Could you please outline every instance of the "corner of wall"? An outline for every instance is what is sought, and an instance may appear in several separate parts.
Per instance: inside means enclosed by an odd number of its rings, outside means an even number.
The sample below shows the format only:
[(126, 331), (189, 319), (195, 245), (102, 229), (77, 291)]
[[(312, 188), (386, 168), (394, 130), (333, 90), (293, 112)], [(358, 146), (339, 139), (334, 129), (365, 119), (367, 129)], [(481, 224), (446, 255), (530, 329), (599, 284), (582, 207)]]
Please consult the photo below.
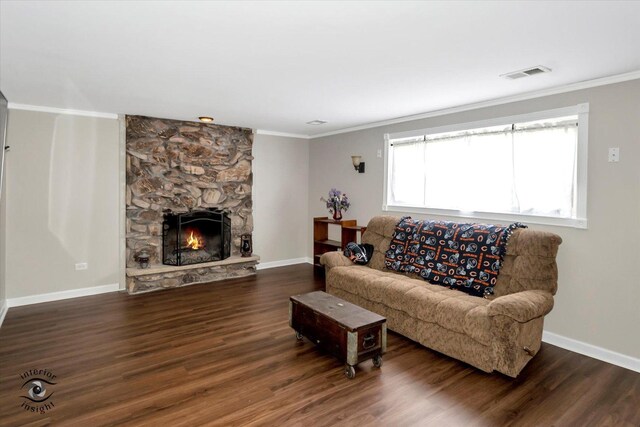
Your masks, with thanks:
[(119, 172), (119, 181), (118, 185), (119, 189), (119, 193), (118, 197), (119, 203), (119, 266), (118, 279), (119, 289), (124, 290), (126, 287), (126, 184), (126, 124), (125, 115), (118, 115), (119, 129), (119, 150), (118, 154)]
[(8, 311), (8, 303), (6, 299), (2, 299), (0, 302), (0, 327), (2, 326), (4, 319)]
[(308, 200), (309, 188), (309, 140), (288, 136), (270, 135), (258, 133), (254, 139), (254, 159), (253, 163), (254, 181), (254, 249), (262, 260), (259, 269), (300, 262), (308, 257), (309, 244), (308, 221), (309, 204)]

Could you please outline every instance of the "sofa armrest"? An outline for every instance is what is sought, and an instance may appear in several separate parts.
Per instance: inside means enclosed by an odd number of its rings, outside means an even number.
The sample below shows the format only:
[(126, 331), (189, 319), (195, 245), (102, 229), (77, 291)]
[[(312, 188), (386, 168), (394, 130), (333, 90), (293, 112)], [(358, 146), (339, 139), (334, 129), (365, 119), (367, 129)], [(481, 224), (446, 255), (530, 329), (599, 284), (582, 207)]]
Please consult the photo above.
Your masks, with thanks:
[(333, 252), (328, 252), (322, 255), (320, 259), (320, 264), (324, 265), (328, 269), (339, 266), (348, 266), (353, 265), (352, 261), (348, 258), (344, 256), (341, 252), (335, 251), (331, 251)]
[(491, 316), (501, 315), (506, 316), (521, 323), (524, 323), (549, 313), (553, 307), (554, 301), (552, 294), (546, 291), (540, 290), (527, 290), (499, 297), (488, 304), (488, 315)]

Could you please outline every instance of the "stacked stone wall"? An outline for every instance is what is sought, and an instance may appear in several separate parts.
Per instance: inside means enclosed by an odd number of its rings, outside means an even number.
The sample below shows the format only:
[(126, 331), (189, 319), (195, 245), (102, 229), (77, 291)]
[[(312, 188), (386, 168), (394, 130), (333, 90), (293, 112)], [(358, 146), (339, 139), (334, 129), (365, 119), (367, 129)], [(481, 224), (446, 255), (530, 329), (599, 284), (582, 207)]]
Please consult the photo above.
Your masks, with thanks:
[(163, 214), (166, 208), (178, 213), (194, 209), (216, 207), (228, 211), (231, 220), (232, 240), (232, 255), (240, 254), (240, 235), (253, 232), (252, 201), (252, 130), (244, 128), (135, 116), (126, 116), (126, 229), (127, 267), (137, 267), (135, 256), (144, 248), (151, 254), (150, 264), (162, 264), (162, 228)]

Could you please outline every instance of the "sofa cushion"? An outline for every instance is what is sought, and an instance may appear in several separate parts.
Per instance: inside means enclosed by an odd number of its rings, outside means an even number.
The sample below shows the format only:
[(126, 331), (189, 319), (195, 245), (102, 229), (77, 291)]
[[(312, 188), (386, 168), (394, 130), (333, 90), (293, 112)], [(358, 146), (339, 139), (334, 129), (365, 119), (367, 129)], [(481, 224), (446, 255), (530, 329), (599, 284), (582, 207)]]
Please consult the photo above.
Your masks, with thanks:
[(438, 304), (436, 311), (436, 322), (441, 326), (450, 330), (461, 333), (465, 333), (465, 324), (467, 314), (478, 306), (487, 305), (488, 301), (484, 299), (463, 295), (453, 295)]
[(361, 296), (369, 300), (406, 313), (410, 316), (426, 322), (434, 323), (449, 330), (468, 335), (475, 340), (486, 345), (490, 342), (489, 320), (486, 308), (490, 300), (474, 297), (461, 292), (430, 284), (419, 279), (414, 279), (401, 274), (381, 271), (362, 266), (355, 266), (334, 267), (329, 272), (332, 286), (347, 292)]
[(437, 321), (437, 306), (443, 301), (451, 297), (450, 293), (452, 291), (442, 287), (424, 283), (421, 287), (416, 287), (407, 293), (403, 310), (408, 314), (421, 320), (436, 323)]
[(362, 236), (362, 243), (368, 243), (374, 245), (374, 253), (368, 267), (378, 270), (382, 270), (385, 269), (385, 258), (386, 252), (389, 248), (390, 244), (398, 219), (397, 217), (389, 216), (375, 216), (369, 222), (366, 231)]
[[(350, 266), (339, 266), (332, 268), (327, 274), (331, 276), (331, 282), (334, 287), (345, 290), (351, 293), (356, 294), (368, 299), (370, 298), (369, 293), (369, 285), (368, 281), (372, 280), (371, 269), (365, 266), (352, 265)], [(330, 281), (328, 277), (326, 281)]]
[(333, 286), (351, 293), (360, 295), (372, 301), (384, 304), (388, 306), (402, 311), (405, 303), (404, 295), (414, 287), (422, 285), (422, 281), (393, 273), (376, 270), (363, 266), (352, 265), (354, 266), (340, 267), (332, 268), (329, 272), (331, 282)]

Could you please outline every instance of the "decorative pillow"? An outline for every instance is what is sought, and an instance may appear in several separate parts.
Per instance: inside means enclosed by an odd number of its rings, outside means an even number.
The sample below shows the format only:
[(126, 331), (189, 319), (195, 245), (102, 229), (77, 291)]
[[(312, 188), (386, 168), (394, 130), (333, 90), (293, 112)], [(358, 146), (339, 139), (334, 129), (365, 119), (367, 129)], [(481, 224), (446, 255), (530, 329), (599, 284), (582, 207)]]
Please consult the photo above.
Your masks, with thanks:
[(343, 254), (353, 262), (357, 264), (364, 265), (368, 264), (373, 254), (374, 247), (370, 244), (365, 244), (359, 245), (354, 242), (349, 242), (346, 247)]

